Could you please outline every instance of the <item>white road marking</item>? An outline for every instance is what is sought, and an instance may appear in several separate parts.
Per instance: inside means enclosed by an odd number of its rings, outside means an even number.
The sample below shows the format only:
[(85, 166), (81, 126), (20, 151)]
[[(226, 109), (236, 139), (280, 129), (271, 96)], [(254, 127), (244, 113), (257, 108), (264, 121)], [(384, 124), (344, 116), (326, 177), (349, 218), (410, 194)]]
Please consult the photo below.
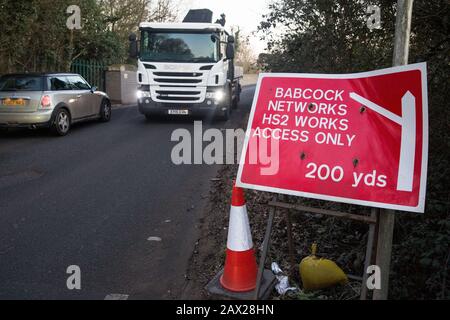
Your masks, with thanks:
[(104, 300), (128, 300), (129, 296), (130, 295), (120, 294), (110, 294), (106, 296)]

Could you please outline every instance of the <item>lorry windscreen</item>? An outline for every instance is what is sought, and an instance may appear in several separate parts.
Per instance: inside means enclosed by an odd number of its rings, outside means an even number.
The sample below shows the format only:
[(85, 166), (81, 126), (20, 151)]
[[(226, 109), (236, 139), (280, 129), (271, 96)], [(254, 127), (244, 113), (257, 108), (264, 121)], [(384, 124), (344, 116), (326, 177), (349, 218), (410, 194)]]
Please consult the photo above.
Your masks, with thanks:
[(148, 62), (157, 62), (202, 63), (210, 63), (219, 61), (218, 52), (219, 46), (212, 36), (212, 33), (194, 33), (156, 32), (143, 30), (141, 38), (141, 47), (140, 60)]

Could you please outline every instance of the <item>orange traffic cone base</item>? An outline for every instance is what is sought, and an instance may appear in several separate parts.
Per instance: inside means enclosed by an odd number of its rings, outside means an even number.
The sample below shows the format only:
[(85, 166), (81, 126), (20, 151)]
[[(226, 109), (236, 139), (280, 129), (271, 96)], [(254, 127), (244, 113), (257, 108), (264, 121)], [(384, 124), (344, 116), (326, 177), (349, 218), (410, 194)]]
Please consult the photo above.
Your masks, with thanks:
[(220, 279), (221, 285), (226, 289), (233, 292), (245, 292), (254, 290), (256, 288), (257, 272), (257, 267), (253, 248), (243, 252), (238, 252), (227, 249), (227, 255), (224, 273)]

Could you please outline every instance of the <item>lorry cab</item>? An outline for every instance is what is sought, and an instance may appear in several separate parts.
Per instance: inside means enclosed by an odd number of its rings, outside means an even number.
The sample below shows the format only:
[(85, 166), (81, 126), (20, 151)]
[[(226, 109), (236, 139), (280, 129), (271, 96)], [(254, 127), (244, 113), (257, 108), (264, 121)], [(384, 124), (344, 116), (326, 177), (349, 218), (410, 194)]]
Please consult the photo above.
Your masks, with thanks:
[(242, 68), (234, 67), (234, 37), (229, 34), (220, 23), (191, 22), (181, 23), (141, 23), (139, 27), (139, 39), (134, 35), (130, 36), (130, 55), (138, 58), (138, 104), (140, 112), (147, 117), (157, 114), (164, 115), (212, 115), (226, 120), (230, 117), (231, 110), (239, 101), (241, 88), (239, 82), (242, 76)]

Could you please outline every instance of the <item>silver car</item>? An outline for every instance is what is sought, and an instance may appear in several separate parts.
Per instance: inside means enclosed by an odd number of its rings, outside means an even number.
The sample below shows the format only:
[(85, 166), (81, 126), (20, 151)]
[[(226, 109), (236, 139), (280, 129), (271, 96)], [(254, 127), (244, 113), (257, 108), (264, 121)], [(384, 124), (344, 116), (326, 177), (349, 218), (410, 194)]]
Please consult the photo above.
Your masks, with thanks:
[(106, 122), (111, 119), (111, 101), (105, 92), (97, 91), (96, 87), (91, 87), (85, 79), (78, 74), (62, 73), (44, 73), (40, 74), (12, 74), (0, 76), (0, 128), (21, 127), (30, 128), (49, 127), (58, 135), (63, 136), (67, 134), (74, 123), (94, 119)]

